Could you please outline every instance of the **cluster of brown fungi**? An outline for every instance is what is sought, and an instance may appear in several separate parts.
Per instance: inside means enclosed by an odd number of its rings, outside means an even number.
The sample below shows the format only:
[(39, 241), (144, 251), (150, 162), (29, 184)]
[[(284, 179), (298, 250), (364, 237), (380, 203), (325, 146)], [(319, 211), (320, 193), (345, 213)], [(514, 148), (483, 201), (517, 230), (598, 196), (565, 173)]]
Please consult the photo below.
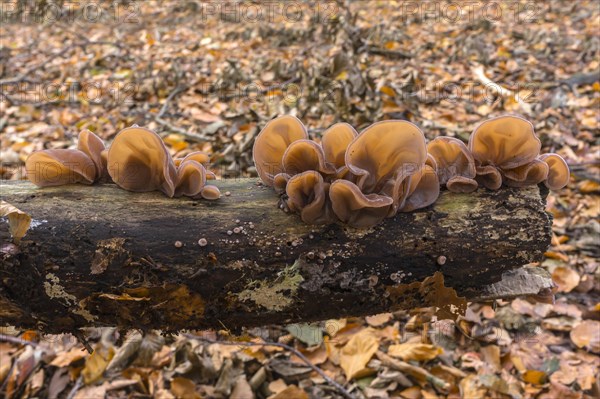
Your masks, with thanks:
[[(262, 181), (280, 194), (285, 209), (299, 214), (303, 221), (310, 224), (344, 223), (354, 227), (372, 227), (387, 217), (426, 207), (436, 202), (442, 185), (452, 192), (469, 193), (481, 186), (497, 191), (503, 184), (512, 187), (521, 187), (543, 183), (552, 190), (563, 188), (569, 181), (569, 167), (557, 153), (540, 154), (541, 144), (531, 123), (521, 117), (508, 115), (484, 121), (471, 134), (468, 145), (453, 137), (439, 137), (427, 143), (423, 132), (411, 122), (391, 120), (375, 123), (358, 134), (350, 124), (337, 123), (323, 133), (320, 143), (309, 139), (305, 126), (295, 117), (287, 115), (270, 121), (256, 138), (253, 150), (255, 166)], [(134, 126), (118, 132), (109, 150), (98, 136), (87, 130), (80, 132), (77, 149), (52, 149), (34, 152), (25, 162), (29, 180), (41, 187), (77, 183), (89, 184), (110, 180), (122, 188), (134, 192), (160, 191), (170, 197), (187, 196), (193, 198), (216, 199), (220, 197), (219, 188), (206, 182), (216, 176), (206, 168), (210, 157), (202, 152), (192, 152), (184, 158), (173, 159), (159, 136), (150, 130)]]
[(170, 197), (188, 196), (192, 198), (217, 199), (221, 196), (218, 187), (206, 183), (208, 179), (214, 179), (215, 175), (207, 169), (210, 158), (205, 152), (192, 152), (184, 158), (173, 159), (159, 136), (150, 130), (134, 126), (118, 133), (109, 149), (97, 135), (87, 130), (82, 131), (79, 136), (77, 149), (51, 149), (34, 152), (26, 161), (26, 169), (29, 180), (40, 187), (55, 186), (75, 183), (92, 184), (98, 182), (114, 181), (120, 188), (135, 192), (160, 191)]
[(303, 221), (310, 224), (344, 223), (354, 227), (370, 227), (399, 212), (406, 212), (426, 207), (434, 203), (440, 194), (440, 186), (445, 186), (451, 192), (468, 193), (477, 189), (479, 185), (496, 191), (504, 184), (511, 187), (523, 187), (543, 183), (552, 190), (563, 188), (569, 181), (569, 167), (559, 155), (551, 153), (540, 155), (541, 144), (530, 122), (518, 116), (507, 115), (481, 122), (470, 136), (468, 146), (458, 139), (450, 137), (439, 137), (427, 143), (423, 133), (413, 122), (392, 120), (375, 123), (358, 134), (353, 127), (345, 123), (335, 124), (323, 133), (320, 143), (310, 140), (305, 126), (294, 116), (283, 116), (269, 122), (256, 138), (253, 151), (255, 165), (262, 181), (280, 194), (285, 209), (298, 213)]

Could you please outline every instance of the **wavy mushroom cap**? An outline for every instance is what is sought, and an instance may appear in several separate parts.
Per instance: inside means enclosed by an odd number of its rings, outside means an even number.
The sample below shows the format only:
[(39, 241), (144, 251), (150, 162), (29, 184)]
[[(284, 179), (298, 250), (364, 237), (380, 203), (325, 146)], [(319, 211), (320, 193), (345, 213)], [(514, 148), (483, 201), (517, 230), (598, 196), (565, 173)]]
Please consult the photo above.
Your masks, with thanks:
[(473, 192), (478, 189), (478, 184), (476, 180), (467, 177), (461, 176), (455, 176), (448, 180), (446, 185), (449, 191), (457, 193), (469, 193)]
[(26, 166), (27, 176), (30, 181), (39, 187), (56, 186), (75, 183), (92, 184), (95, 180), (97, 176), (96, 167), (93, 161), (82, 151), (73, 149), (52, 149), (37, 151), (31, 154), (26, 161)]
[(303, 139), (307, 139), (308, 135), (305, 127), (300, 120), (293, 116), (289, 115), (285, 115), (277, 118), (269, 122), (256, 137), (253, 148), (253, 160), (259, 176), (265, 185), (272, 186), (273, 184), (274, 176), (283, 171), (282, 160), (285, 152), (292, 142)]
[(532, 162), (513, 169), (506, 169), (502, 170), (503, 178), (504, 176), (503, 182), (510, 187), (522, 187), (536, 185), (547, 179), (549, 170), (548, 165), (543, 161), (539, 159), (534, 159)]
[(493, 165), (503, 169), (512, 169), (526, 164), (534, 160), (539, 154), (542, 144), (535, 134), (533, 125), (527, 120), (517, 116), (505, 115), (482, 122), (474, 131), (469, 139), (469, 148), (475, 160), (482, 165)]
[(170, 197), (174, 196), (177, 171), (173, 161), (161, 138), (155, 132), (139, 127), (131, 127), (123, 130), (116, 136), (109, 150), (108, 157), (108, 167), (109, 173), (115, 183), (126, 190), (137, 192), (144, 192), (158, 190)]
[(286, 191), (286, 187), (288, 182), (291, 177), (291, 176), (285, 173), (280, 173), (276, 175), (275, 174), (273, 187), (277, 194), (282, 194)]
[(346, 150), (351, 142), (355, 139), (358, 134), (352, 126), (346, 123), (336, 123), (324, 132), (321, 141), (321, 145), (323, 149), (325, 158), (328, 162), (334, 165), (337, 170), (338, 169), (345, 167), (345, 156)]
[(320, 145), (311, 140), (302, 139), (294, 142), (288, 147), (283, 156), (282, 162), (285, 173), (289, 175), (293, 175), (309, 171), (317, 171), (326, 174), (334, 174), (336, 171), (333, 165), (327, 162), (322, 148)]
[(174, 161), (176, 166), (186, 161), (191, 160), (195, 161), (201, 164), (206, 168), (209, 165), (210, 161), (210, 157), (207, 153), (200, 151), (196, 151), (190, 153), (183, 158), (176, 158)]
[(450, 137), (438, 137), (427, 144), (427, 148), (428, 154), (434, 158), (437, 166), (437, 173), (441, 185), (446, 185), (450, 179), (456, 176), (460, 176), (472, 179), (476, 176), (476, 168), (474, 159), (467, 147), (461, 140)]
[(568, 184), (570, 177), (570, 170), (565, 160), (560, 155), (553, 153), (549, 153), (547, 154), (543, 154), (538, 158), (548, 165), (549, 169), (547, 180), (545, 181), (545, 185), (552, 190), (557, 190), (563, 188)]
[(219, 199), (221, 195), (220, 191), (218, 187), (213, 185), (205, 185), (202, 189), (200, 194), (202, 198), (209, 200), (215, 200)]
[(103, 141), (96, 134), (86, 129), (80, 132), (78, 138), (78, 149), (86, 154), (93, 162), (96, 168), (96, 177), (99, 179), (108, 175), (106, 165), (106, 161), (103, 157), (103, 153), (106, 149)]
[(438, 165), (436, 160), (432, 155), (428, 153), (427, 156), (427, 160), (426, 158), (425, 164), (429, 166), (435, 171), (437, 172), (438, 168)]
[(406, 176), (418, 171), (427, 159), (427, 155), (425, 138), (421, 130), (415, 125), (407, 121), (390, 120), (376, 123), (368, 127), (355, 138), (348, 146), (345, 158), (346, 165), (353, 174), (358, 176), (358, 187), (367, 193), (378, 192), (388, 180), (398, 174)]
[(496, 190), (500, 188), (502, 184), (502, 176), (499, 170), (495, 167), (491, 165), (484, 166), (476, 166), (476, 180), (478, 184), (482, 185), (487, 188), (492, 190)]
[(407, 212), (426, 207), (434, 203), (439, 196), (440, 190), (439, 180), (436, 172), (431, 166), (426, 165), (410, 177), (410, 187), (405, 202), (399, 210), (402, 212)]
[(393, 204), (393, 199), (387, 195), (371, 194), (365, 195), (358, 186), (351, 182), (346, 180), (336, 180), (331, 184), (329, 193), (332, 205), (333, 211), (339, 220), (351, 226), (360, 228), (371, 227), (382, 221), (388, 214)]
[(332, 220), (330, 207), (327, 202), (327, 196), (329, 189), (329, 183), (325, 183), (321, 174), (314, 171), (308, 171), (292, 176), (289, 180), (286, 189), (286, 194), (288, 195), (287, 204), (288, 208), (292, 211), (299, 212), (302, 220), (306, 223), (311, 224), (319, 224), (331, 222)]
[(195, 197), (199, 196), (206, 183), (206, 171), (203, 165), (196, 161), (192, 160), (188, 160), (181, 163), (177, 170), (176, 186), (174, 196), (178, 197), (184, 195), (184, 196)]

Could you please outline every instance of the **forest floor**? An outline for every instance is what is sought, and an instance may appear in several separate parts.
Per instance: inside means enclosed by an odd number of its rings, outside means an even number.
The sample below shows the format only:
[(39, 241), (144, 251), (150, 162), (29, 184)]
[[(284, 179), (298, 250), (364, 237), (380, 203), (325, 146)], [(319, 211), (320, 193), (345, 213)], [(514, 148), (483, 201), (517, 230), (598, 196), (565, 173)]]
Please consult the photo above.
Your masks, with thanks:
[[(600, 11), (597, 1), (495, 2), (318, 1), (257, 3), (178, 1), (124, 1), (105, 3), (64, 2), (63, 7), (41, 8), (45, 2), (22, 1), (24, 13), (4, 2), (0, 35), (0, 176), (4, 179), (24, 179), (24, 160), (36, 149), (74, 147), (78, 131), (88, 128), (109, 142), (120, 129), (136, 124), (157, 130), (177, 158), (197, 149), (210, 152), (213, 169), (220, 178), (256, 175), (251, 156), (252, 140), (264, 123), (278, 114), (294, 113), (308, 126), (312, 138), (337, 121), (347, 121), (359, 129), (381, 119), (407, 119), (421, 126), (429, 140), (441, 134), (465, 139), (479, 121), (506, 113), (520, 114), (532, 121), (546, 151), (557, 152), (567, 160), (573, 173), (569, 186), (548, 197), (548, 209), (554, 216), (552, 245), (539, 265), (551, 272), (558, 288), (554, 305), (523, 298), (491, 304), (473, 303), (460, 321), (435, 321), (431, 308), (300, 325), (248, 330), (242, 337), (230, 337), (226, 330), (166, 337), (105, 329), (85, 331), (85, 340), (95, 351), (91, 356), (74, 336), (45, 336), (4, 327), (0, 339), (0, 396), (66, 398), (128, 397), (189, 398), (338, 398), (346, 392), (357, 398), (517, 398), (566, 399), (599, 397), (600, 341), (600, 144)], [(239, 341), (234, 346), (213, 340)], [(287, 347), (264, 344), (275, 341)]]

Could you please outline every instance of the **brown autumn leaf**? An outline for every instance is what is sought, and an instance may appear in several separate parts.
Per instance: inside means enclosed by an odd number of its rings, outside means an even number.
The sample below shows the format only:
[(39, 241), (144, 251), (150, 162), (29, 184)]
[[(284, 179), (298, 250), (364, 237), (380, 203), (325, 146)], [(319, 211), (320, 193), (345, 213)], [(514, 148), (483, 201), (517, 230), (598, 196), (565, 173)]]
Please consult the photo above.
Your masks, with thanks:
[(568, 266), (558, 266), (553, 270), (552, 275), (553, 281), (557, 284), (559, 292), (569, 292), (579, 285), (580, 277), (578, 273), (574, 270)]
[(108, 365), (114, 356), (115, 352), (114, 347), (105, 347), (102, 343), (98, 343), (95, 349), (87, 360), (81, 373), (82, 373), (84, 383), (88, 385), (100, 379)]
[(393, 316), (392, 313), (382, 313), (374, 315), (365, 317), (366, 322), (371, 326), (374, 327), (378, 327), (383, 325), (391, 320)]
[(367, 364), (378, 348), (378, 342), (371, 328), (366, 328), (351, 337), (345, 346), (341, 349), (340, 356), (340, 365), (344, 371), (347, 379), (348, 380), (362, 376), (369, 373), (369, 370), (365, 370)]
[(585, 348), (595, 353), (600, 353), (600, 322), (595, 320), (584, 320), (573, 328), (570, 333), (571, 339), (576, 346), (580, 348)]
[(80, 347), (76, 347), (68, 351), (61, 352), (54, 358), (50, 364), (51, 366), (60, 367), (65, 367), (69, 365), (74, 362), (83, 358), (88, 354), (85, 348)]
[(289, 385), (289, 386), (275, 395), (269, 398), (272, 399), (309, 399), (308, 394), (297, 386), (295, 385)]
[(185, 399), (202, 399), (201, 395), (195, 391), (195, 383), (191, 380), (187, 378), (181, 377), (176, 377), (171, 380), (171, 392), (176, 398)]
[(399, 358), (406, 361), (416, 360), (417, 361), (422, 361), (431, 360), (443, 353), (443, 349), (434, 345), (419, 343), (412, 343), (409, 342), (396, 345), (391, 345), (388, 349), (388, 355)]
[(9, 227), (9, 231), (11, 235), (14, 239), (17, 245), (29, 229), (31, 222), (31, 217), (26, 213), (13, 206), (7, 202), (2, 200), (0, 203), (0, 217), (8, 217)]

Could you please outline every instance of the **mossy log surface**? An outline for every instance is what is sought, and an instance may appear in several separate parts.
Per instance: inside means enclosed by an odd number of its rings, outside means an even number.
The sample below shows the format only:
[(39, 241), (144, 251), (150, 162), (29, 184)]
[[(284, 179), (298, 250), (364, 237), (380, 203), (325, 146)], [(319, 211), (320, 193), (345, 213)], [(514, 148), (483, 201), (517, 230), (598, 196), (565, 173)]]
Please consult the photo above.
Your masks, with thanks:
[(552, 282), (537, 269), (532, 274), (520, 266), (540, 261), (551, 240), (551, 216), (545, 212), (545, 190), (538, 187), (492, 191), (482, 189), (468, 195), (443, 192), (435, 205), (419, 211), (400, 214), (371, 229), (359, 230), (339, 225), (312, 226), (302, 223), (298, 216), (280, 211), (276, 193), (251, 179), (215, 182), (225, 194), (219, 201), (171, 199), (159, 193), (130, 193), (111, 185), (89, 186), (77, 185), (40, 189), (27, 182), (2, 182), (0, 197), (33, 217), (32, 227), (18, 246), (13, 245), (5, 222), (0, 231), (1, 250), (0, 323), (59, 333), (86, 326), (103, 326), (171, 330), (253, 326), (373, 314), (401, 308), (455, 304), (456, 294), (469, 300), (485, 300), (535, 294), (550, 287)]

